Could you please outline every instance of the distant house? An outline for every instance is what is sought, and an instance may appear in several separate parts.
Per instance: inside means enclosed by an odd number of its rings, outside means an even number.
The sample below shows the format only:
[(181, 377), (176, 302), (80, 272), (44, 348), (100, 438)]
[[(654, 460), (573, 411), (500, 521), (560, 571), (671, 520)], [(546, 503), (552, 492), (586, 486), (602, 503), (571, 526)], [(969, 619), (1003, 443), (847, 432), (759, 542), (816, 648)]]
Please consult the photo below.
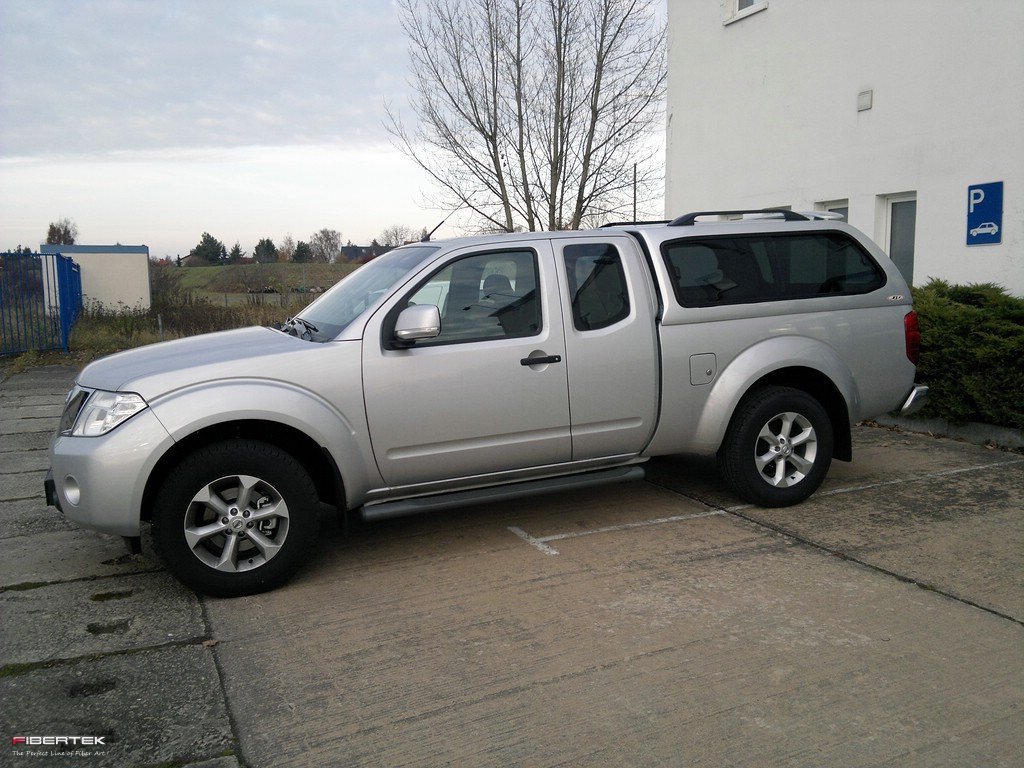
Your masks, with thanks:
[(40, 245), (40, 252), (44, 254), (62, 254), (70, 257), (80, 266), (84, 305), (101, 304), (107, 308), (116, 309), (121, 305), (131, 308), (137, 307), (148, 309), (151, 304), (148, 246), (96, 245)]

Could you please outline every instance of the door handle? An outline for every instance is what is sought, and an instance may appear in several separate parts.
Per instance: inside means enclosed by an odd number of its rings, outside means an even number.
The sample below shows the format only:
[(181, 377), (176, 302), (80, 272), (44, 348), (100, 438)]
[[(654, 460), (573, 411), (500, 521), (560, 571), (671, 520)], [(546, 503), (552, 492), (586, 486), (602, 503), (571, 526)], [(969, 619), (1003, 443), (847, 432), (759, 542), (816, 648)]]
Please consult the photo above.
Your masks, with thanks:
[(524, 366), (542, 365), (543, 364), (559, 363), (562, 359), (560, 355), (552, 355), (548, 356), (528, 357), (521, 359), (520, 363)]

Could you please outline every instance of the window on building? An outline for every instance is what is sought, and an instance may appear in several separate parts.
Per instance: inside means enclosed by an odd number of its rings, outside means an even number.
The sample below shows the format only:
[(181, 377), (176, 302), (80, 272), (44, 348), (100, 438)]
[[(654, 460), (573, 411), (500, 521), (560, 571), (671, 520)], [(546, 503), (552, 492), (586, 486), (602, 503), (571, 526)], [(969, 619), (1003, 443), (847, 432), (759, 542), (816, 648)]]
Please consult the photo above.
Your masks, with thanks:
[(899, 269), (908, 284), (912, 284), (913, 278), (916, 223), (916, 193), (905, 194), (886, 197), (886, 243), (890, 258)]
[(840, 214), (844, 221), (849, 221), (849, 202), (846, 198), (842, 200), (835, 200), (822, 202), (815, 205), (815, 209), (817, 210)]
[(729, 0), (726, 4), (726, 15), (723, 23), (727, 25), (734, 22), (763, 10), (768, 7), (768, 0)]

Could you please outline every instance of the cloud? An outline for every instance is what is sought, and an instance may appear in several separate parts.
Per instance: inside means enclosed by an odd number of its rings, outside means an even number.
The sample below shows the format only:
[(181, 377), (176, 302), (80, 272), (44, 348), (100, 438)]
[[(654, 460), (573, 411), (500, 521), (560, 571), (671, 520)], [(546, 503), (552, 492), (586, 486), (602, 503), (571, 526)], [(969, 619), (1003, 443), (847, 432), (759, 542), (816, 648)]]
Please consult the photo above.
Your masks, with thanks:
[(322, 145), (352, 146), (383, 141), (383, 103), (405, 103), (407, 57), (397, 11), (388, 0), (338, 1), (236, 2), (232, 0), (180, 0), (173, 2), (26, 0), (4, 0), (0, 5), (0, 154), (6, 157), (79, 154), (178, 147), (214, 147)]
[(21, 244), (35, 247), (45, 236), (47, 223), (66, 214), (78, 224), (82, 243), (147, 244), (154, 256), (186, 254), (206, 230), (230, 245), (237, 240), (249, 252), (263, 236), (278, 240), (288, 232), (301, 240), (323, 227), (341, 230), (343, 237), (365, 245), (388, 225), (405, 224), (415, 229), (432, 226), (444, 215), (425, 206), (420, 191), (429, 182), (409, 160), (385, 144), (349, 149), (317, 145), (125, 151), (96, 156), (75, 155), (32, 158), (0, 158), (0, 251)]

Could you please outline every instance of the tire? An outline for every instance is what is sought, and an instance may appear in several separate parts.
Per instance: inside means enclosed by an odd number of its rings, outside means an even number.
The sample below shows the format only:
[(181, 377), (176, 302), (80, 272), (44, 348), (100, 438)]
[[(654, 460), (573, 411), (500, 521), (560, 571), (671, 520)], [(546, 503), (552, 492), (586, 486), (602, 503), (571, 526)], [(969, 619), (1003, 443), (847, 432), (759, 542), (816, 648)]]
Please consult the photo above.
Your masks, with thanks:
[(830, 418), (819, 402), (802, 390), (778, 386), (769, 386), (757, 390), (743, 400), (735, 412), (718, 455), (719, 468), (726, 482), (743, 500), (763, 507), (778, 507), (796, 504), (806, 499), (818, 489), (827, 474), (833, 455), (834, 436)]
[(188, 456), (170, 472), (157, 495), (152, 517), (155, 548), (170, 572), (186, 586), (205, 594), (221, 598), (253, 594), (276, 588), (293, 575), (314, 543), (319, 527), (317, 494), (308, 473), (294, 457), (276, 446), (257, 441), (239, 439), (212, 444)]

